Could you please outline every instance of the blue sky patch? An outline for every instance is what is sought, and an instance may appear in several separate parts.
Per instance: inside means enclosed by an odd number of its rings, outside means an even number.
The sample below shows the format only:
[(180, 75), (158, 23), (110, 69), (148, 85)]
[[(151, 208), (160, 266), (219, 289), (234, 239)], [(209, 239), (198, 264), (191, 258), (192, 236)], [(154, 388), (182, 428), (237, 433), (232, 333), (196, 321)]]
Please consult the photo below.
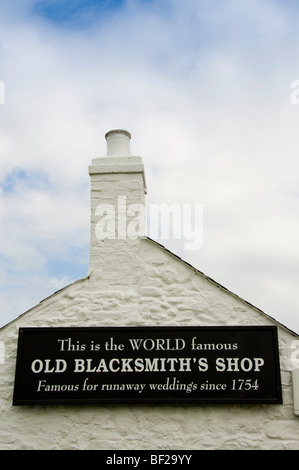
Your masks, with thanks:
[(3, 181), (0, 184), (4, 192), (10, 192), (14, 190), (17, 181), (25, 180), (27, 178), (27, 174), (25, 170), (21, 169), (19, 169), (7, 175)]
[(4, 193), (11, 193), (17, 190), (21, 185), (27, 187), (44, 188), (49, 185), (49, 178), (45, 173), (38, 170), (36, 171), (28, 171), (22, 168), (16, 168), (10, 173), (6, 175), (4, 179), (0, 183), (0, 187), (3, 189)]
[[(71, 250), (71, 259), (67, 260), (63, 257), (62, 259), (48, 259), (47, 262), (48, 272), (51, 277), (55, 277), (60, 278), (66, 277), (72, 282), (79, 279), (84, 278), (87, 274), (88, 270), (89, 254), (89, 246), (81, 249), (79, 254), (77, 249)], [(84, 262), (83, 260), (87, 260)]]
[(85, 26), (91, 23), (101, 15), (101, 13), (107, 13), (115, 11), (123, 5), (126, 0), (49, 0), (43, 0), (36, 4), (33, 11), (35, 14), (43, 17), (56, 24), (64, 26), (78, 26), (80, 27)]

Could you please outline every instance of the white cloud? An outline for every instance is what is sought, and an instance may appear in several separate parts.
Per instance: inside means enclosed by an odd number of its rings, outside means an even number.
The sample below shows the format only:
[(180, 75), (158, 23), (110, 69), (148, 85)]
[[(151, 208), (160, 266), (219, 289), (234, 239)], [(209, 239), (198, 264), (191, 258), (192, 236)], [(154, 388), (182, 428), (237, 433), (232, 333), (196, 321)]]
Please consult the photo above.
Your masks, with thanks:
[[(179, 1), (155, 2), (128, 1), (122, 9), (93, 23), (86, 29), (66, 28), (29, 13), (34, 1), (24, 2), (21, 10), (15, 7), (23, 2), (14, 1), (14, 10), (6, 3), (0, 3), (2, 19), (0, 38), (0, 79), (5, 82), (6, 104), (0, 106), (0, 180), (4, 185), (15, 172), (25, 172), (26, 178), (17, 180), (13, 189), (2, 192), (0, 208), (2, 253), (2, 280), (3, 320), (7, 321), (5, 304), (19, 291), (19, 303), (10, 309), (11, 318), (19, 313), (38, 300), (29, 294), (34, 283), (34, 295), (48, 295), (55, 284), (71, 278), (49, 272), (47, 267), (52, 258), (89, 243), (89, 178), (87, 168), (93, 158), (106, 154), (104, 135), (110, 128), (123, 127), (132, 133), (131, 152), (143, 157), (148, 185), (147, 203), (204, 203), (204, 246), (199, 252), (183, 252), (183, 244), (164, 242), (185, 259), (210, 276), (290, 327), (299, 331), (298, 304), (296, 290), (299, 253), (297, 241), (299, 232), (297, 177), (299, 164), (297, 159), (299, 106), (290, 104), (291, 82), (299, 77), (295, 60), (297, 32), (288, 8), (278, 2), (260, 1)], [(27, 282), (19, 282), (25, 271)]]

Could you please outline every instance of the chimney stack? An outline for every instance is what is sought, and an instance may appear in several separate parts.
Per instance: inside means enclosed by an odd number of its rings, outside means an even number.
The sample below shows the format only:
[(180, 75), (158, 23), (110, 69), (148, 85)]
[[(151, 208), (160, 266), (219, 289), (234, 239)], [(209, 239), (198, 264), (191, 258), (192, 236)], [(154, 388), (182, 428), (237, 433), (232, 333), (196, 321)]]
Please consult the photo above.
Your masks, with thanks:
[(108, 131), (105, 136), (107, 143), (107, 156), (93, 159), (89, 171), (91, 182), (91, 201), (90, 266), (89, 271), (97, 269), (104, 252), (120, 249), (121, 242), (123, 247), (129, 246), (130, 241), (145, 235), (145, 223), (146, 219), (145, 206), (146, 185), (143, 165), (141, 157), (131, 155), (130, 144), (131, 135), (127, 131), (120, 129)]

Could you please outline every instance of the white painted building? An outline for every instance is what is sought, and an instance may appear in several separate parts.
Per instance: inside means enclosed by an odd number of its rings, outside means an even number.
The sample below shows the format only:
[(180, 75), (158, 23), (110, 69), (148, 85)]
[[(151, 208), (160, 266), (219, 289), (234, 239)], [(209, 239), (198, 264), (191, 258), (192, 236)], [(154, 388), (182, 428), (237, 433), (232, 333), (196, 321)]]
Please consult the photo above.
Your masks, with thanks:
[[(130, 133), (118, 130), (107, 133), (107, 156), (94, 159), (89, 169), (91, 180), (91, 219), (90, 264), (87, 276), (53, 294), (0, 330), (0, 370), (1, 378), (0, 411), (1, 415), (0, 434), (0, 449), (7, 449), (171, 449), (299, 449), (299, 415), (297, 372), (291, 373), (298, 363), (299, 337), (290, 330), (183, 261), (159, 244), (144, 236), (144, 201), (146, 186), (143, 164), (140, 157), (130, 156)], [(110, 403), (13, 405), (18, 336), (20, 328), (95, 327), (179, 327), (183, 331), (185, 327), (277, 326), (282, 394), (282, 403), (183, 403), (162, 402), (148, 403), (136, 400), (129, 403)]]

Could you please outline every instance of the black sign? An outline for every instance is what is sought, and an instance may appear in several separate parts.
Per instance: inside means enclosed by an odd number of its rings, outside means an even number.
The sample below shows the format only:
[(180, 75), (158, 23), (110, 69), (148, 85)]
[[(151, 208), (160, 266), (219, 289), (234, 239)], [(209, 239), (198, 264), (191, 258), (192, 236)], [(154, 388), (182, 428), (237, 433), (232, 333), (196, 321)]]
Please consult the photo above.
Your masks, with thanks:
[(120, 403), (260, 403), (268, 404), (282, 403), (277, 334), (277, 328), (273, 326), (237, 327), (150, 327), (54, 328), (20, 328), (13, 405), (43, 404)]

